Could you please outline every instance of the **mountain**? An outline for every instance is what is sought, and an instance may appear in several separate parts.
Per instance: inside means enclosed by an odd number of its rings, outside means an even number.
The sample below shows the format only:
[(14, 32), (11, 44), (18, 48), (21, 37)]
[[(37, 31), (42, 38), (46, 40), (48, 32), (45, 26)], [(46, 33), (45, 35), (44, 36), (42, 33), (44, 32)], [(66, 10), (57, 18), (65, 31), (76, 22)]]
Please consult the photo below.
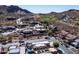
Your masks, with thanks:
[[(32, 15), (36, 15), (35, 14), (25, 9), (23, 9), (17, 6), (12, 5), (8, 6), (4, 5), (0, 5), (0, 14), (4, 14), (8, 16), (14, 16), (19, 17), (23, 16), (21, 17), (26, 16), (27, 16), (27, 17)], [(71, 19), (73, 19), (74, 21), (74, 19), (79, 17), (79, 10), (73, 9), (72, 9), (58, 13), (57, 12), (53, 12), (46, 14), (42, 14), (42, 13), (38, 15), (51, 16), (53, 15), (56, 16), (59, 20), (68, 19), (67, 21)], [(2, 16), (1, 15), (1, 17), (2, 17)]]
[(0, 13), (5, 13), (3, 14), (9, 13), (7, 14), (11, 13), (15, 14), (13, 13), (18, 14), (18, 13), (21, 14), (31, 14), (33, 13), (25, 9), (19, 8), (21, 7), (11, 5), (9, 6), (4, 5), (0, 5)]
[(74, 9), (70, 9), (70, 10), (58, 13), (54, 12), (49, 13), (49, 14), (54, 15), (60, 19), (61, 20), (63, 18), (69, 17), (70, 18), (74, 18), (72, 19), (79, 17), (79, 10)]

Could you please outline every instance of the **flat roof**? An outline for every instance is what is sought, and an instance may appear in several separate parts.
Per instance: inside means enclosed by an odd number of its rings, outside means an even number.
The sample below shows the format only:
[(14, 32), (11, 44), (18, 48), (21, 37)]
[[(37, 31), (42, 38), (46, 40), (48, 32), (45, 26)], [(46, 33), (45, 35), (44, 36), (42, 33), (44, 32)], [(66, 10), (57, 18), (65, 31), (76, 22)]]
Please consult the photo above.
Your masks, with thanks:
[(35, 42), (31, 44), (42, 44), (49, 43), (49, 41), (42, 41), (40, 42)]
[(36, 44), (35, 47), (46, 46), (45, 44)]
[(20, 49), (18, 48), (14, 49), (9, 50), (9, 53), (19, 53), (20, 51)]
[(16, 48), (15, 44), (14, 46), (10, 46), (9, 49), (15, 49)]

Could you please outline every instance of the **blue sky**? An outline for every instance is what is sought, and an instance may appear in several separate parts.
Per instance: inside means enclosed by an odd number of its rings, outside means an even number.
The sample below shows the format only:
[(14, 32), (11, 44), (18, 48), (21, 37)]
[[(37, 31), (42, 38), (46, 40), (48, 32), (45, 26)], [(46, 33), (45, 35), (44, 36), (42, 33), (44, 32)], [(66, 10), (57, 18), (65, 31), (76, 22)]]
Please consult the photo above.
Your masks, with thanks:
[(18, 6), (24, 9), (26, 9), (34, 13), (45, 13), (54, 12), (52, 11), (56, 12), (60, 12), (65, 11), (71, 9), (75, 9), (79, 10), (79, 5), (20, 5)]

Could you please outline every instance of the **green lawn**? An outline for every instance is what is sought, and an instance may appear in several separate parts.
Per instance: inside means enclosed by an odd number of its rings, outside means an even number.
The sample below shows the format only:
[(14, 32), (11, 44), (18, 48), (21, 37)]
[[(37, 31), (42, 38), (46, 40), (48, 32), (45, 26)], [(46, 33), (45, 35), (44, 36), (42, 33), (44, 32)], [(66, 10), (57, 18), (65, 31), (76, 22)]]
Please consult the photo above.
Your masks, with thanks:
[(50, 22), (48, 23), (53, 22), (54, 22), (58, 19), (54, 16), (41, 16), (41, 21), (46, 22)]

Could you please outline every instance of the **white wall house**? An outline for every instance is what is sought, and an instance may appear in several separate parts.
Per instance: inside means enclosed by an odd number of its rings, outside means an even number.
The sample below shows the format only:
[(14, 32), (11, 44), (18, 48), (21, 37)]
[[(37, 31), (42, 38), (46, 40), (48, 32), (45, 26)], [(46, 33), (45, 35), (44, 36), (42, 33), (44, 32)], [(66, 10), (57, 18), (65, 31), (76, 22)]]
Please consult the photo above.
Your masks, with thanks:
[(18, 25), (22, 25), (24, 23), (20, 20), (23, 18), (20, 18), (16, 20), (16, 22)]
[(44, 27), (44, 26), (37, 24), (34, 26), (30, 28), (33, 28), (33, 30), (42, 31), (46, 30)]

